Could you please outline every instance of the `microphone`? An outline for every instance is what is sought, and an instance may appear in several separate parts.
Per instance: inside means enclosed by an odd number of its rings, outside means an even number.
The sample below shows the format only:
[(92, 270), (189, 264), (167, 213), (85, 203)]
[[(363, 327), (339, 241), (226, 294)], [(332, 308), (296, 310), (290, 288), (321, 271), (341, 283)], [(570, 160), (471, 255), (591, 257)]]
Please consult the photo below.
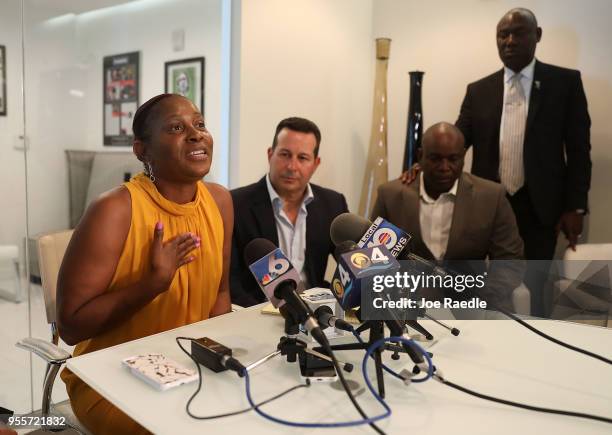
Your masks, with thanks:
[[(378, 275), (384, 275), (398, 271), (401, 268), (398, 262), (384, 245), (367, 248), (362, 248), (354, 249), (342, 254), (338, 252), (338, 261), (337, 274), (332, 281), (332, 290), (336, 296), (341, 306), (345, 310), (361, 306), (362, 298), (362, 284), (368, 284), (368, 279)], [(341, 247), (349, 248), (349, 244), (346, 244)]]
[(412, 236), (400, 228), (380, 217), (376, 218), (373, 223), (367, 219), (352, 213), (343, 213), (335, 218), (332, 222), (330, 228), (330, 237), (336, 246), (345, 241), (351, 241), (356, 242), (359, 247), (370, 247), (378, 245), (385, 245), (392, 255), (401, 260), (409, 260), (414, 262), (425, 272), (443, 277), (449, 275), (449, 272), (436, 264), (410, 252), (405, 248)]
[[(321, 307), (325, 306), (324, 310), (329, 309), (332, 315), (333, 315), (340, 319), (344, 319), (343, 312), (339, 303), (332, 290), (328, 288), (321, 288), (315, 287), (304, 291), (304, 292), (299, 295), (314, 313), (317, 320), (327, 336), (328, 340), (334, 338), (343, 336), (342, 331), (332, 328), (328, 328), (328, 324), (322, 324), (316, 313), (321, 312)], [(307, 331), (302, 326), (299, 330), (308, 337)]]
[(342, 319), (337, 318), (330, 307), (326, 305), (322, 305), (314, 311), (314, 315), (322, 329), (326, 329), (328, 327), (336, 328), (342, 330), (352, 332), (354, 328), (349, 323)]
[[(273, 243), (266, 239), (260, 238), (253, 240), (246, 245), (244, 252), (244, 259), (260, 288), (276, 309), (279, 308), (285, 304), (285, 301), (275, 296), (275, 288), (284, 280), (292, 280), (296, 283), (297, 291), (301, 293), (304, 289), (299, 272), (293, 266), (284, 254), (281, 249), (276, 247)], [(283, 280), (279, 279), (281, 276)]]
[[(364, 217), (351, 213), (343, 213), (333, 220), (330, 227), (330, 237), (338, 249), (342, 247), (348, 247), (351, 242), (361, 247), (366, 246), (384, 245), (393, 256), (401, 260), (410, 260), (422, 271), (428, 274), (444, 277), (452, 273), (432, 262), (410, 252), (406, 248), (408, 241), (412, 238), (410, 234), (379, 216), (373, 223)], [(402, 322), (385, 322), (393, 335), (402, 335), (404, 330)], [(421, 332), (427, 337), (434, 338), (416, 322), (411, 321), (413, 327)], [(458, 335), (458, 330), (452, 331), (453, 335)], [(442, 325), (451, 330), (450, 326)], [(334, 280), (331, 287), (334, 288)]]
[(366, 246), (370, 247), (380, 245), (385, 245), (396, 259), (405, 248), (412, 237), (411, 235), (381, 217), (375, 218), (375, 220), (361, 237), (358, 243), (359, 246)]
[(327, 340), (315, 318), (311, 309), (298, 294), (298, 283), (302, 285), (299, 274), (282, 251), (267, 239), (257, 238), (248, 243), (244, 252), (245, 261), (260, 287), (275, 307), (281, 308), (281, 313), (286, 320), (292, 320), (303, 325), (308, 331), (322, 346), (326, 346)]
[[(385, 245), (350, 250), (349, 252), (341, 253), (340, 251), (356, 245), (350, 241), (346, 243), (340, 243), (336, 250), (338, 261), (338, 271), (340, 283), (334, 282), (332, 286), (335, 290), (340, 288), (340, 302), (343, 309), (353, 308), (361, 305), (361, 283), (371, 276), (391, 273), (400, 269), (400, 265)], [(393, 337), (402, 337), (410, 339), (404, 328), (404, 324), (393, 315), (393, 319), (383, 320)], [(422, 355), (412, 342), (410, 344), (402, 343), (403, 348), (417, 365), (423, 364), (424, 360)]]
[(338, 215), (332, 222), (330, 228), (330, 237), (333, 243), (337, 246), (346, 241), (352, 241), (362, 248), (383, 245), (397, 258), (400, 252), (404, 249), (411, 238), (409, 234), (398, 227), (380, 217), (376, 219), (373, 223), (367, 219), (355, 214), (349, 212)]
[(344, 288), (341, 281), (340, 274), (340, 256), (345, 253), (358, 249), (358, 247), (356, 243), (350, 240), (346, 240), (336, 244), (334, 241), (336, 247), (334, 251), (333, 256), (337, 263), (337, 265), (332, 278), (330, 289), (336, 298), (336, 299), (342, 307), (342, 297), (344, 293)]
[(333, 220), (330, 226), (330, 237), (335, 246), (337, 247), (342, 243), (346, 241), (352, 241), (356, 244), (370, 227), (372, 223), (368, 220), (358, 215), (349, 212), (345, 212), (337, 216)]
[(340, 255), (354, 250), (359, 249), (359, 247), (354, 241), (350, 240), (346, 240), (334, 245), (336, 245), (333, 255), (336, 262), (339, 262)]

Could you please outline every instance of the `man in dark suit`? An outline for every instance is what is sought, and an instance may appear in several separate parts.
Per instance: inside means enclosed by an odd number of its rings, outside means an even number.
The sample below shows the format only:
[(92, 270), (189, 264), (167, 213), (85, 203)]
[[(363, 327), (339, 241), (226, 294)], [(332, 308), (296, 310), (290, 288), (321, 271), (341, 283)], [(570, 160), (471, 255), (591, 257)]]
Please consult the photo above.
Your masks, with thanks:
[(300, 273), (306, 288), (329, 285), (323, 281), (329, 255), (334, 248), (329, 235), (330, 222), (338, 215), (348, 211), (345, 197), (338, 192), (308, 183), (321, 161), (318, 155), (321, 138), (320, 130), (313, 122), (303, 118), (292, 117), (282, 120), (277, 126), (272, 145), (268, 150), (269, 173), (256, 183), (231, 191), (234, 205), (234, 224), (230, 287), (232, 302), (244, 306), (249, 306), (262, 302), (266, 299), (250, 272), (243, 256), (244, 247), (253, 239), (263, 237), (280, 247)]
[(536, 45), (541, 40), (542, 32), (531, 10), (513, 9), (504, 15), (497, 27), (497, 47), (505, 68), (469, 85), (456, 124), (464, 134), (467, 146), (473, 145), (473, 174), (502, 183), (508, 192), (525, 245), (526, 259), (549, 259), (553, 258), (558, 231), (562, 230), (568, 239), (570, 246), (574, 247), (582, 230), (583, 216), (586, 212), (591, 173), (590, 146), (590, 120), (587, 109), (587, 103), (579, 72), (539, 62), (534, 57)]
[[(568, 240), (570, 247), (574, 249), (583, 227), (583, 216), (587, 212), (591, 173), (590, 146), (590, 120), (580, 72), (543, 63), (534, 58), (536, 46), (543, 33), (531, 11), (520, 8), (508, 11), (497, 24), (497, 48), (505, 68), (469, 85), (456, 124), (464, 134), (467, 146), (473, 145), (473, 174), (502, 183), (507, 190), (525, 246), (525, 257), (529, 260), (549, 260), (553, 257), (558, 233), (562, 230)], [(544, 308), (541, 293), (547, 268), (540, 265), (539, 279), (532, 274), (527, 283), (531, 290), (533, 315), (544, 315)]]
[(523, 261), (517, 261), (523, 259), (523, 243), (519, 235), (515, 218), (503, 187), (498, 184), (467, 173), (462, 172), (465, 152), (463, 135), (457, 127), (447, 123), (439, 123), (430, 127), (423, 136), (423, 147), (419, 150), (421, 171), (415, 182), (405, 186), (401, 180), (394, 180), (380, 186), (371, 219), (381, 216), (411, 234), (410, 252), (429, 260), (451, 263), (452, 270), (484, 269), (485, 263), (479, 261), (469, 262), (465, 260), (507, 260), (503, 262), (495, 262), (487, 280), (486, 296), (497, 304), (512, 310), (512, 291), (521, 284)]

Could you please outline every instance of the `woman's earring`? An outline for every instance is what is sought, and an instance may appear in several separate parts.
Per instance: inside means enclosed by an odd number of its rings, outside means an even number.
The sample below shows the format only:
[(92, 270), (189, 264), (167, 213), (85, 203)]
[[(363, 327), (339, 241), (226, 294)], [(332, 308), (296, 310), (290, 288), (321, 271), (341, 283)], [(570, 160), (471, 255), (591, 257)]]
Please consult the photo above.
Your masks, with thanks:
[(155, 183), (155, 175), (154, 177), (152, 166), (150, 162), (149, 161), (145, 161), (146, 175), (150, 178), (151, 182)]

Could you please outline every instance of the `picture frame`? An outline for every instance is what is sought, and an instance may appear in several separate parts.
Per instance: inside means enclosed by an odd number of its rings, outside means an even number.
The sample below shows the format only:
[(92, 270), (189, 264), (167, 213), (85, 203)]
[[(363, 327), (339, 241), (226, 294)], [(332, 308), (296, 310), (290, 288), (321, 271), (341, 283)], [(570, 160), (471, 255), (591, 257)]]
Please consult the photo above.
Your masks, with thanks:
[(140, 52), (133, 52), (115, 55), (103, 57), (103, 146), (131, 146), (133, 140), (132, 125), (133, 117), (139, 105), (139, 89), (140, 85), (139, 72)]
[(6, 48), (4, 45), (0, 45), (0, 116), (7, 116), (7, 97), (6, 74)]
[(199, 109), (202, 114), (204, 114), (204, 94), (205, 72), (205, 57), (196, 57), (185, 59), (165, 62), (165, 72), (164, 76), (165, 84), (165, 92), (168, 93), (178, 94), (184, 96), (193, 102)]

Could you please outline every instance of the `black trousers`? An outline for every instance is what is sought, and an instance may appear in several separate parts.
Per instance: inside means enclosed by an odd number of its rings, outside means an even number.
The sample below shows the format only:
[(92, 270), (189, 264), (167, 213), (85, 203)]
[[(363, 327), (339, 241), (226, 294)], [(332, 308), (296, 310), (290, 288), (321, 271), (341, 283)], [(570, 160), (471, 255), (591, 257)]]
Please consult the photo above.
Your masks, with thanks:
[(554, 255), (557, 239), (555, 225), (550, 226), (542, 223), (536, 214), (526, 186), (524, 186), (513, 195), (508, 197), (516, 218), (520, 235), (524, 243), (524, 252), (527, 263), (527, 267), (524, 280), (525, 285), (529, 288), (531, 296), (531, 314), (540, 317), (546, 317), (544, 296), (546, 293), (545, 288), (548, 278), (551, 261)]

